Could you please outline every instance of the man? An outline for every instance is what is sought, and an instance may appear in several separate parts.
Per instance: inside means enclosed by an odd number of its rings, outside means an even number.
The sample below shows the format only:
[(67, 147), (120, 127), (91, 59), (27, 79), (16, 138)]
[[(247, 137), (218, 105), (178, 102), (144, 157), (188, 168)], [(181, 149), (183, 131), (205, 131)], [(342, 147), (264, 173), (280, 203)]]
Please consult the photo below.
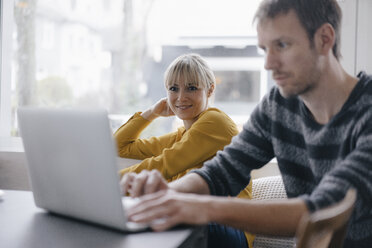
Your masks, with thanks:
[[(213, 159), (205, 163), (203, 167), (170, 184), (166, 183), (156, 171), (142, 173), (137, 175), (131, 174), (123, 177), (121, 184), (124, 192), (136, 196), (144, 195), (141, 202), (129, 211), (129, 218), (134, 221), (143, 222), (166, 217), (163, 222), (159, 222), (152, 227), (156, 230), (163, 230), (180, 223), (203, 224), (213, 222), (254, 233), (278, 235), (294, 235), (297, 226), (302, 215), (333, 204), (342, 199), (348, 189), (352, 187), (357, 190), (357, 201), (345, 242), (345, 247), (372, 247), (372, 78), (361, 72), (356, 78), (346, 73), (339, 62), (339, 48), (341, 12), (336, 0), (263, 0), (256, 14), (258, 45), (265, 53), (265, 68), (271, 71), (276, 84), (256, 108), (243, 130), (228, 146)], [(234, 198), (210, 196), (235, 196), (249, 183), (251, 170), (262, 167), (274, 157), (277, 159), (289, 199), (266, 202), (257, 202)]]

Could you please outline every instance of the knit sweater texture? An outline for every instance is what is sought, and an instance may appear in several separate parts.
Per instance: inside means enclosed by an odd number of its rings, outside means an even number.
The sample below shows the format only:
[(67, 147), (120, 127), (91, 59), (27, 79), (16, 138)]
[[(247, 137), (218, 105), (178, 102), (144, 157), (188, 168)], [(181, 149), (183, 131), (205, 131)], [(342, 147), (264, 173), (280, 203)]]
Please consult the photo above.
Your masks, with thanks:
[(357, 189), (357, 200), (347, 235), (347, 239), (351, 242), (372, 237), (372, 77), (360, 72), (358, 82), (340, 111), (326, 125), (321, 125), (314, 120), (310, 112), (300, 98), (296, 97), (286, 99), (281, 96), (277, 87), (273, 87), (256, 108), (240, 134), (232, 139), (232, 143), (219, 153), (202, 168), (193, 172), (197, 173), (205, 179), (209, 186), (211, 193), (215, 195), (236, 195), (249, 183), (251, 170), (260, 168), (276, 156), (288, 198), (299, 197), (304, 200), (308, 208), (312, 212), (338, 202), (344, 197), (347, 190), (351, 187)]

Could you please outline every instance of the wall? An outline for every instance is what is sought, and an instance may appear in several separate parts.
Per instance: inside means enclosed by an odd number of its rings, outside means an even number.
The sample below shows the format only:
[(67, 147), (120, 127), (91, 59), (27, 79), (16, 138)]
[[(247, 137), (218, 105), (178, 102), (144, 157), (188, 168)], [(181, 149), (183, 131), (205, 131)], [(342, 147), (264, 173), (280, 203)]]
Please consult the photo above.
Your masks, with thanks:
[(357, 10), (357, 4), (358, 0), (342, 0), (344, 1), (339, 1), (339, 3), (343, 13), (342, 19), (341, 42), (341, 53), (342, 57), (340, 61), (348, 73), (355, 75), (355, 69), (356, 61), (355, 50), (357, 31), (356, 27), (357, 25), (357, 20), (356, 16)]
[(25, 157), (23, 152), (0, 152), (0, 189), (23, 190), (30, 190), (30, 186), (27, 173), (26, 166), (26, 162)]
[(356, 58), (357, 56), (356, 64), (356, 68), (357, 72), (363, 70), (372, 75), (372, 51), (371, 47), (372, 43), (372, 31), (370, 17), (372, 10), (372, 0), (358, 0), (358, 11), (357, 16), (358, 14), (357, 22), (358, 26), (357, 31), (358, 34), (356, 40)]
[(372, 54), (372, 50), (370, 47), (372, 43), (372, 30), (369, 23), (369, 16), (372, 10), (372, 0), (339, 0), (339, 3), (342, 9), (343, 13), (341, 40), (341, 52), (343, 57), (341, 61), (347, 72), (351, 74), (356, 75), (359, 71), (363, 70), (372, 75), (372, 64), (371, 60)]
[[(31, 189), (26, 167), (26, 160), (24, 152), (8, 152), (0, 151), (0, 189), (17, 190), (29, 190)], [(140, 162), (140, 160), (130, 159), (118, 158), (117, 163), (118, 161), (118, 169), (122, 169), (134, 164)]]

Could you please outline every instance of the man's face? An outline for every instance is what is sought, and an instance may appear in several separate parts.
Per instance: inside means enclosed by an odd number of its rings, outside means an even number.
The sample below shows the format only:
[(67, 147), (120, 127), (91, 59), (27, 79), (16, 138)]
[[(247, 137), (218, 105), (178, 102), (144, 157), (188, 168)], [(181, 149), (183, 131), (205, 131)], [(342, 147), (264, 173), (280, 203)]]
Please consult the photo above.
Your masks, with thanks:
[(298, 96), (308, 94), (316, 87), (320, 77), (320, 68), (319, 56), (309, 39), (305, 30), (302, 26), (295, 12), (291, 10), (286, 14), (282, 14), (272, 19), (268, 18), (260, 21), (257, 26), (258, 38), (258, 46), (264, 50), (265, 54), (265, 69), (272, 71), (272, 76), (279, 88), (280, 92), (283, 97), (287, 97)]

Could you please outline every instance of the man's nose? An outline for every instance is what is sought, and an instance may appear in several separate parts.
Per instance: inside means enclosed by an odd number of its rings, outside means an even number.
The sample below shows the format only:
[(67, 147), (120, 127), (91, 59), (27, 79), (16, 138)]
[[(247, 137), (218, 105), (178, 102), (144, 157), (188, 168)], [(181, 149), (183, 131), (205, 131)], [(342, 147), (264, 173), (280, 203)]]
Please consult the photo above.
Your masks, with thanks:
[(273, 51), (269, 49), (266, 51), (265, 58), (265, 64), (264, 66), (266, 70), (273, 70), (278, 68), (279, 64), (279, 59), (277, 54)]

